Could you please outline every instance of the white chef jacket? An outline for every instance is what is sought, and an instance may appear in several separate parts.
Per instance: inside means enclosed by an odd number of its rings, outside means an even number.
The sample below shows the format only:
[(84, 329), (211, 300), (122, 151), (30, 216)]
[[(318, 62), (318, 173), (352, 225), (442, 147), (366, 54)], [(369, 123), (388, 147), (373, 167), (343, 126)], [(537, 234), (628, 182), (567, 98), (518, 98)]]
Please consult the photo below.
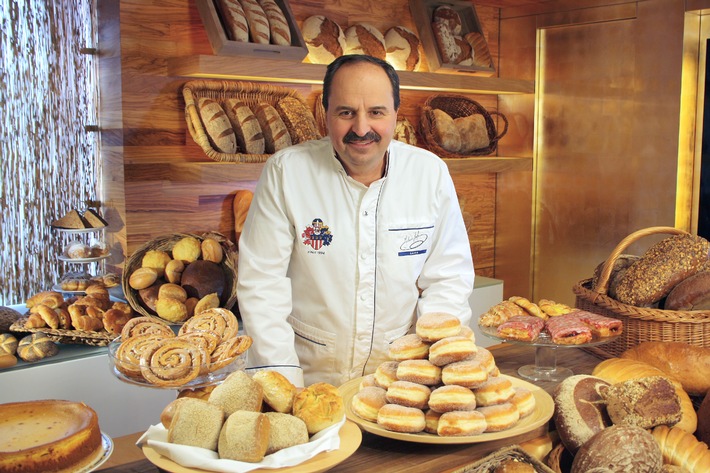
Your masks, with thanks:
[(456, 315), (467, 326), (472, 315), (468, 300), (473, 287), (474, 271), (470, 246), (455, 189), (446, 164), (431, 152), (393, 140), (389, 148), (385, 176), (367, 187), (348, 176), (335, 154), (329, 137), (305, 142), (275, 153), (265, 164), (240, 238), (237, 297), (245, 331), (254, 341), (247, 353), (249, 369), (269, 369), (281, 372), (298, 387), (322, 381), (338, 386), (351, 379), (373, 372), (387, 357), (388, 344), (413, 330), (417, 315), (438, 310)]

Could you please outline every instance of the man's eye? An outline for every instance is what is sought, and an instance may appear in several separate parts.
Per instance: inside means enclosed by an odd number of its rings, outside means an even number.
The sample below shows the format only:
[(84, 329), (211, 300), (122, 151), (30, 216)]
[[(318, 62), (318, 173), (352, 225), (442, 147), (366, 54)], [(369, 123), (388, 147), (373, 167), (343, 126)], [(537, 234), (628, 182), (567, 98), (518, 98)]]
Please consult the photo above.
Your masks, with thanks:
[(354, 114), (350, 111), (342, 111), (340, 114), (340, 116), (345, 117), (350, 117)]

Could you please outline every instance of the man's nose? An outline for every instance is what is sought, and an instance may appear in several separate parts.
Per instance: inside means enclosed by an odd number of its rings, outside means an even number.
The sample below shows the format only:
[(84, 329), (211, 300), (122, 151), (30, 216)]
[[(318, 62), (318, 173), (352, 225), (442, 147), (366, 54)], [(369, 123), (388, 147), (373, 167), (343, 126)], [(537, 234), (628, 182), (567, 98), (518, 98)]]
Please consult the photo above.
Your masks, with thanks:
[(366, 116), (358, 115), (353, 122), (352, 131), (360, 137), (365, 136), (370, 130), (369, 121)]

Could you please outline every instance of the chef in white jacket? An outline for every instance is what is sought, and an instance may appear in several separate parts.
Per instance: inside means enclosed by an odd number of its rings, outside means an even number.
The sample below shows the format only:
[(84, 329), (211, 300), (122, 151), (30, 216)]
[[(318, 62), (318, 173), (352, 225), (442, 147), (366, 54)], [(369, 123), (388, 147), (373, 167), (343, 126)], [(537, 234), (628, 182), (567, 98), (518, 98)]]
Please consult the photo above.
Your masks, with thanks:
[(414, 330), (417, 317), (427, 312), (445, 312), (455, 315), (467, 326), (472, 316), (468, 300), (473, 287), (474, 271), (469, 242), (454, 186), (445, 163), (431, 152), (393, 140), (400, 100), (398, 75), (388, 63), (369, 56), (344, 55), (329, 65), (324, 79), (323, 102), (327, 115), (328, 137), (301, 143), (273, 154), (265, 165), (257, 185), (240, 240), (237, 296), (244, 330), (254, 341), (247, 353), (248, 368), (278, 370), (299, 388), (321, 381), (338, 386), (351, 379), (372, 373), (387, 357), (389, 343)]

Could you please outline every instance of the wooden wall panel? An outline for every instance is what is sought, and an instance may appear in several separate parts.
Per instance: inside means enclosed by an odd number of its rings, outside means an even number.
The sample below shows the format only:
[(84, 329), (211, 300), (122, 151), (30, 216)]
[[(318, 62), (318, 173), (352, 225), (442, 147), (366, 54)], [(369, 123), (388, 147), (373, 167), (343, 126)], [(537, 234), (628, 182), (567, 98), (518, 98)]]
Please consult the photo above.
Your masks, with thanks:
[[(102, 85), (107, 99), (101, 114), (113, 124), (102, 129), (104, 142), (114, 145), (103, 149), (112, 166), (106, 190), (106, 213), (117, 215), (109, 230), (120, 255), (129, 255), (148, 240), (166, 233), (217, 230), (233, 239), (231, 205), (235, 190), (244, 188), (253, 189), (262, 166), (214, 162), (210, 160), (194, 142), (186, 127), (181, 87), (190, 79), (167, 75), (167, 60), (171, 57), (213, 53), (194, 2), (189, 0), (120, 0), (120, 17), (114, 10), (106, 10), (106, 30), (120, 27), (120, 41), (116, 34), (100, 45), (102, 51), (120, 51), (120, 75), (113, 69)], [(454, 175), (458, 191), (467, 212), (474, 216), (474, 224), (470, 234), (478, 274), (493, 276), (495, 266), (494, 241), (496, 177), (493, 173)], [(407, 0), (343, 0), (336, 2), (308, 0), (290, 2), (298, 24), (313, 14), (326, 14), (344, 28), (359, 21), (371, 23), (383, 31), (393, 26), (402, 25), (416, 31)], [(420, 108), (430, 93), (403, 90), (400, 115), (418, 125)], [(498, 8), (478, 6), (477, 11), (493, 53), (497, 53)], [(297, 90), (313, 107), (321, 88), (317, 86), (276, 83)], [(497, 97), (492, 94), (473, 97), (489, 110), (497, 109)], [(119, 268), (122, 262), (117, 258), (110, 262)], [(235, 56), (234, 61), (249, 61)], [(120, 90), (114, 90), (119, 78)]]

